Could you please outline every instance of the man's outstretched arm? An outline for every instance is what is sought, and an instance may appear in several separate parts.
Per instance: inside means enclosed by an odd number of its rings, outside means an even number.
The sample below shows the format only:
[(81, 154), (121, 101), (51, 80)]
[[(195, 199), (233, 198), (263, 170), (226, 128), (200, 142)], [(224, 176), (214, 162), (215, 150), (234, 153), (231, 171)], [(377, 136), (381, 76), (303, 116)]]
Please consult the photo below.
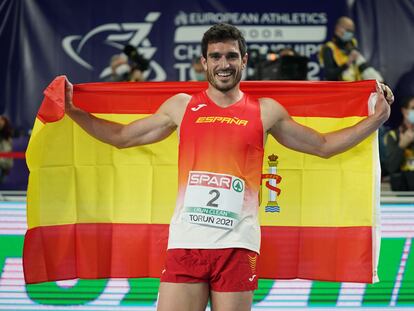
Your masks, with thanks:
[(186, 106), (190, 98), (188, 94), (178, 94), (170, 98), (152, 115), (142, 119), (134, 121), (126, 125), (98, 118), (83, 110), (74, 106), (72, 99), (73, 95), (73, 87), (71, 83), (66, 80), (65, 99), (65, 111), (67, 115), (88, 133), (92, 136), (101, 141), (120, 148), (149, 144), (159, 141), (169, 136), (180, 124)]
[(322, 134), (308, 127), (299, 124), (292, 119), (283, 107), (272, 99), (262, 99), (261, 101), (263, 126), (278, 142), (287, 147), (294, 150), (327, 158), (347, 150), (358, 144), (381, 126), (388, 118), (390, 113), (390, 109), (389, 105), (393, 102), (393, 96), (390, 89), (386, 87), (387, 98), (384, 97), (382, 90), (378, 90), (378, 97), (375, 108), (375, 113), (353, 126), (333, 132)]

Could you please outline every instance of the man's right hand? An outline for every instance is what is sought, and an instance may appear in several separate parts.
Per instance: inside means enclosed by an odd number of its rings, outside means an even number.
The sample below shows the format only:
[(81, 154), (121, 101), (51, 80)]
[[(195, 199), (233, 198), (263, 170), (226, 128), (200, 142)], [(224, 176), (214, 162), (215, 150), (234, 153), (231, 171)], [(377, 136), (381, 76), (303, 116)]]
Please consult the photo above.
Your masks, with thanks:
[(66, 112), (70, 111), (74, 108), (73, 101), (73, 86), (69, 81), (67, 78), (65, 81), (65, 110)]

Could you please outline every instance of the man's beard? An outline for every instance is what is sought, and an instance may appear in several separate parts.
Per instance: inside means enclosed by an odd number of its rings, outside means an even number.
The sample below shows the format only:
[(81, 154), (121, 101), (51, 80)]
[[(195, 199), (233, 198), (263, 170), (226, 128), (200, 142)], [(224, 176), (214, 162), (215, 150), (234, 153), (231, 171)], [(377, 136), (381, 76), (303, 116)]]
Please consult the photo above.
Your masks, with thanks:
[[(243, 72), (239, 71), (233, 72), (231, 76), (233, 79), (233, 83), (229, 84), (226, 83), (224, 84), (217, 80), (216, 77), (215, 73), (210, 71), (207, 71), (207, 78), (208, 82), (212, 85), (219, 91), (223, 92), (223, 93), (227, 92), (231, 90), (241, 81), (242, 73)], [(235, 74), (234, 79), (233, 77)]]

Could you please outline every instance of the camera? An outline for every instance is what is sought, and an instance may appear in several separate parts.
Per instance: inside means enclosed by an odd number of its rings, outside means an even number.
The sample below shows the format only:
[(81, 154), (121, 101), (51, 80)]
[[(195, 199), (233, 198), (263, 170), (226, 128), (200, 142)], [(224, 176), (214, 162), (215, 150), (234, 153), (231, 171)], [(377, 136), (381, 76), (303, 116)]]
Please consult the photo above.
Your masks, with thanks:
[(298, 55), (290, 48), (285, 48), (276, 52), (272, 51), (268, 52), (267, 55), (263, 55), (257, 50), (253, 50), (249, 51), (250, 62), (249, 63), (251, 69), (252, 67), (254, 74), (248, 77), (249, 80), (307, 80), (308, 66), (309, 59), (307, 57)]
[(137, 48), (131, 45), (126, 45), (123, 50), (123, 53), (127, 55), (128, 58), (132, 68), (135, 68), (141, 71), (146, 71), (149, 67), (149, 61), (142, 56), (138, 51)]

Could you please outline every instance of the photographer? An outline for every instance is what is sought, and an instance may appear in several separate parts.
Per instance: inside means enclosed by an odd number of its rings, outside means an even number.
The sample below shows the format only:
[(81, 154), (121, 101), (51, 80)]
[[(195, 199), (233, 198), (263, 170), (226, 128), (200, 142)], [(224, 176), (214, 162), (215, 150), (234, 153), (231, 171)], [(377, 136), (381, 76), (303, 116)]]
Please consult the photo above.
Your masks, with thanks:
[(131, 45), (126, 45), (123, 50), (123, 53), (114, 55), (111, 59), (110, 68), (111, 66), (112, 73), (108, 81), (113, 82), (120, 82), (125, 81), (136, 82), (145, 80), (144, 73), (149, 67), (149, 61), (139, 54), (136, 48)]
[(149, 69), (149, 61), (142, 56), (134, 46), (130, 45), (126, 45), (123, 51), (125, 55), (127, 55), (129, 61), (131, 65), (131, 69), (129, 74), (128, 81), (134, 82), (145, 81), (144, 72)]
[(363, 56), (357, 49), (357, 42), (354, 37), (355, 27), (353, 20), (348, 17), (340, 17), (336, 23), (333, 38), (323, 46), (320, 52), (319, 59), (321, 65), (324, 69), (324, 76), (325, 80), (334, 81), (353, 81), (373, 79), (383, 82), (383, 78), (380, 73), (368, 64)]
[(128, 58), (125, 54), (121, 53), (122, 54), (116, 54), (112, 56), (110, 61), (111, 75), (107, 80), (109, 82), (117, 82), (128, 81), (129, 74), (131, 69), (129, 64), (128, 63)]

